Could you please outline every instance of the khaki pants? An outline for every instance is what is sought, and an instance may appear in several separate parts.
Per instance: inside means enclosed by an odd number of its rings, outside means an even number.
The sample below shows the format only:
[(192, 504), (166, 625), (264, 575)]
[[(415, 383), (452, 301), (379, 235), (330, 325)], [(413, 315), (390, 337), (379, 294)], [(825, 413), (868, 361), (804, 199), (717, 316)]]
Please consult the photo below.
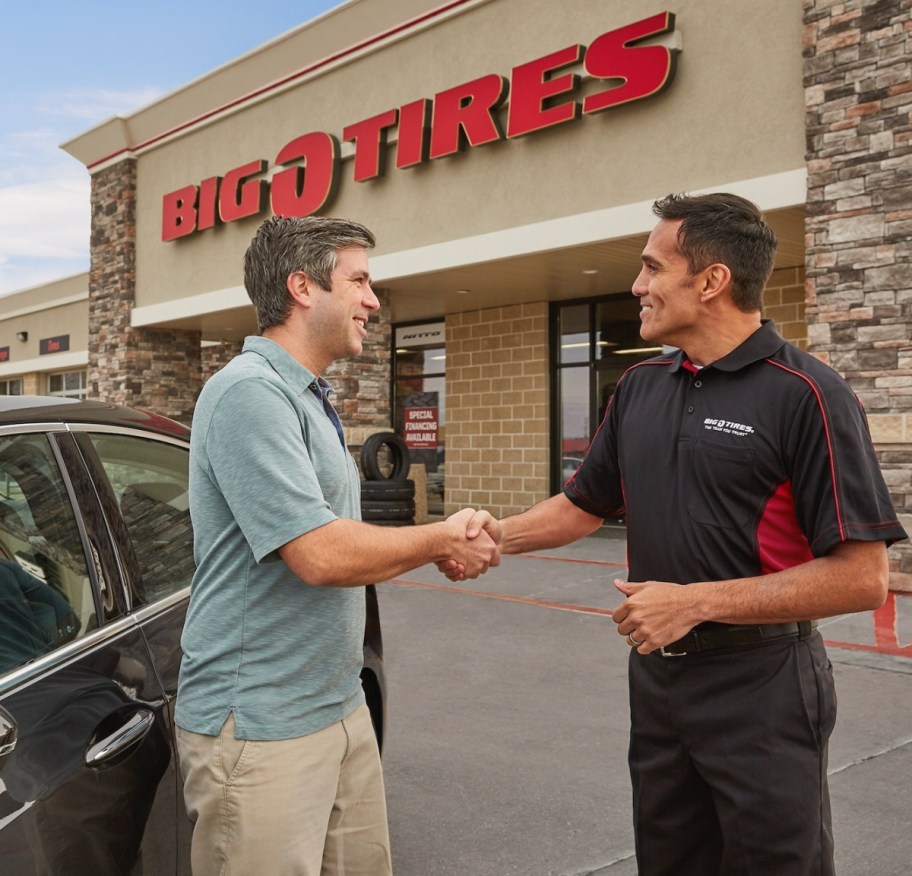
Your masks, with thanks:
[(280, 741), (235, 740), (233, 715), (229, 715), (217, 738), (177, 729), (187, 811), (194, 823), (191, 855), (193, 876), (386, 876), (392, 874), (384, 788), (378, 750), (367, 706), (362, 704), (349, 718), (311, 735)]

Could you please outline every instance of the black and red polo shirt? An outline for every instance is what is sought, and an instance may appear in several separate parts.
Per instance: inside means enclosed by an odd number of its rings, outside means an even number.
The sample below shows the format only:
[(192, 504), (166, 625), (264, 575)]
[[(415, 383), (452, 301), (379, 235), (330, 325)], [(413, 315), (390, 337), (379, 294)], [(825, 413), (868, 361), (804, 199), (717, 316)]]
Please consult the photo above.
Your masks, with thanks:
[(563, 488), (569, 499), (585, 511), (605, 518), (626, 514), (630, 581), (659, 580), (681, 583), (747, 577), (779, 571), (825, 554), (845, 540), (892, 541), (905, 538), (878, 465), (862, 407), (848, 384), (831, 368), (784, 340), (767, 320), (751, 337), (722, 359), (698, 370), (681, 350), (634, 365), (621, 378), (583, 464)]

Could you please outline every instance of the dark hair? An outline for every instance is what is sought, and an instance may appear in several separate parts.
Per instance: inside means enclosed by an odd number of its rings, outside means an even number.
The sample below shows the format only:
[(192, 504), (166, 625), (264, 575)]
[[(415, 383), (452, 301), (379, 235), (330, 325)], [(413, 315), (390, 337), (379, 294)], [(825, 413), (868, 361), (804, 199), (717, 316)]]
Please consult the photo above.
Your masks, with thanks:
[(332, 274), (337, 264), (339, 250), (353, 246), (369, 249), (375, 245), (375, 237), (364, 225), (344, 219), (314, 216), (302, 217), (272, 217), (264, 220), (244, 255), (244, 281), (246, 290), (256, 310), (259, 332), (284, 322), (290, 312), (292, 301), (286, 285), (288, 276), (295, 272), (303, 272), (323, 289), (330, 292)]
[(715, 193), (697, 196), (671, 194), (653, 203), (653, 212), (663, 220), (681, 222), (677, 235), (679, 250), (687, 260), (692, 275), (715, 263), (725, 264), (730, 270), (732, 278), (732, 299), (737, 308), (745, 313), (762, 309), (763, 291), (772, 272), (778, 240), (774, 232), (764, 221), (758, 207), (750, 201), (730, 193)]

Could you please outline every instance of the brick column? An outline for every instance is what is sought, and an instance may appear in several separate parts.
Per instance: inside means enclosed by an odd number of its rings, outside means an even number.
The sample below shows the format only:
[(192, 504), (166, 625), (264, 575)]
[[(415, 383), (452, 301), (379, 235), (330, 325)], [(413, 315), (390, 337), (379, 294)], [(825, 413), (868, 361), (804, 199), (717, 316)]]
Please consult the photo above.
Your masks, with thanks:
[(136, 329), (130, 326), (130, 314), (135, 302), (135, 242), (136, 164), (135, 159), (125, 159), (93, 175), (91, 200), (92, 214), (89, 283), (89, 361), (87, 379), (89, 396), (114, 403), (143, 407), (188, 423), (201, 385), (200, 350), (200, 333), (171, 330)]
[[(808, 195), (806, 229), (806, 290), (809, 350), (844, 374), (865, 405), (884, 475), (905, 528), (912, 533), (912, 215), (912, 127), (912, 8), (906, 0), (846, 0), (804, 0), (804, 73), (808, 167)], [(890, 550), (892, 588), (912, 590), (912, 548), (906, 541)]]

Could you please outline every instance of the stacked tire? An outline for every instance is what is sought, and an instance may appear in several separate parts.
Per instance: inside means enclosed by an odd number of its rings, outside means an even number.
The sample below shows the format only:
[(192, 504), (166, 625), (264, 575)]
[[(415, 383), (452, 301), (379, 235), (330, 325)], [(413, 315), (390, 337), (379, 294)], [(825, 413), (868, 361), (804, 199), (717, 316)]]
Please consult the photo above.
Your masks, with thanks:
[(408, 479), (410, 464), (409, 451), (404, 441), (393, 432), (379, 432), (368, 437), (361, 448), (360, 459), (363, 478), (361, 485), (361, 503), (362, 521), (376, 525), (397, 526), (414, 524), (416, 510), (414, 481)]

